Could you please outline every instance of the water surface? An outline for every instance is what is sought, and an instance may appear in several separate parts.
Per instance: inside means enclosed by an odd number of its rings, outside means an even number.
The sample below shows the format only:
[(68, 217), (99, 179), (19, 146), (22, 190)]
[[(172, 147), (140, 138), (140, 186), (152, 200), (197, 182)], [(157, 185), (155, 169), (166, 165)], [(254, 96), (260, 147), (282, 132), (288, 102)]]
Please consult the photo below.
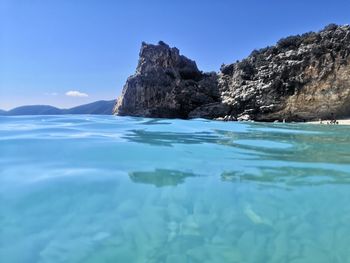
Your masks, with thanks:
[(198, 120), (187, 121), (179, 120), (132, 118), (108, 116), (27, 116), (23, 117), (0, 117), (0, 262), (21, 263), (119, 262), (194, 263), (274, 262), (307, 263), (350, 262), (350, 133), (348, 126), (327, 126), (301, 124), (245, 123)]

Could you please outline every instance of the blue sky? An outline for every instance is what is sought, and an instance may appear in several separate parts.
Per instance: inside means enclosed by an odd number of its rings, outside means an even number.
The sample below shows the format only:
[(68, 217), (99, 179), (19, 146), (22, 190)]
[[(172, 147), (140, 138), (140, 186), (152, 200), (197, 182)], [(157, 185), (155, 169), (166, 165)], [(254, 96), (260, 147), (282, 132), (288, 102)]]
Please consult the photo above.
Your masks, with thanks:
[(320, 30), (329, 23), (350, 24), (350, 0), (317, 1), (313, 0), (276, 1), (260, 0), (230, 1), (226, 0), (206, 1), (182, 0), (176, 1), (156, 0), (142, 1), (130, 0), (126, 1), (88, 0), (0, 0), (0, 108), (7, 109), (20, 105), (37, 104), (48, 104), (61, 107), (68, 107), (102, 99), (113, 99), (118, 96), (128, 76), (134, 73), (140, 46), (142, 41), (156, 43), (161, 40), (180, 49), (181, 53), (196, 61), (199, 68), (205, 71), (217, 71), (222, 63), (231, 63), (248, 55), (252, 50), (274, 44), (277, 40), (288, 35)]

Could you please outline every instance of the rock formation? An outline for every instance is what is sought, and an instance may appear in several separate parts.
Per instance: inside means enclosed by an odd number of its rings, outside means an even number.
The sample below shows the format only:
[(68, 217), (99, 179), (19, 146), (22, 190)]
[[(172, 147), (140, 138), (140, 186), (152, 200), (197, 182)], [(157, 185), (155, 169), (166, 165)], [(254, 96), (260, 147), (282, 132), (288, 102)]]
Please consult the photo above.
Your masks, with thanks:
[(199, 71), (195, 62), (179, 54), (178, 48), (171, 48), (162, 41), (157, 45), (142, 43), (139, 60), (136, 72), (133, 76), (129, 77), (119, 98), (114, 111), (119, 115), (176, 118), (188, 118), (189, 113), (193, 110), (202, 105), (209, 104), (218, 100), (220, 96), (217, 90), (217, 77), (216, 73), (203, 73)]
[(197, 69), (196, 63), (179, 54), (178, 49), (170, 47), (162, 42), (157, 45), (142, 44), (139, 61), (136, 72), (133, 76), (129, 77), (115, 108), (115, 113), (119, 115), (176, 118), (216, 118), (230, 120), (251, 120), (269, 121), (278, 120), (297, 121), (350, 116), (350, 26), (339, 26), (332, 24), (317, 33), (312, 32), (282, 39), (274, 46), (254, 51), (247, 58), (232, 64), (222, 66), (219, 73), (203, 73)]

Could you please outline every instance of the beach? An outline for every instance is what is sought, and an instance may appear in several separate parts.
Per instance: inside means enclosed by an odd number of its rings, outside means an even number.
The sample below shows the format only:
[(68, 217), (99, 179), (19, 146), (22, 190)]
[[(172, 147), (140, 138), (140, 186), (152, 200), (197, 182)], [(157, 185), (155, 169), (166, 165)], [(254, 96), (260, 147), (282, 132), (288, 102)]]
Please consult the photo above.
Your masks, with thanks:
[[(350, 125), (350, 119), (340, 119), (335, 121), (338, 123), (336, 124), (341, 125)], [(318, 121), (311, 121), (307, 123), (316, 124), (326, 124), (326, 125), (331, 123), (331, 120), (322, 120), (322, 122)]]

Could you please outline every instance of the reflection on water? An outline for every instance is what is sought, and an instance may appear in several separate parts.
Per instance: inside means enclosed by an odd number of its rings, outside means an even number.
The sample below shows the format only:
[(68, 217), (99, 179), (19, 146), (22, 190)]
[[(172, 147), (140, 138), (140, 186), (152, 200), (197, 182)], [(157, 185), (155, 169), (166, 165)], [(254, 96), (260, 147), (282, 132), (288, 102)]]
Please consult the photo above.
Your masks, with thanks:
[(158, 132), (142, 130), (132, 130), (127, 134), (122, 137), (131, 142), (139, 143), (143, 143), (153, 145), (167, 146), (171, 146), (174, 144), (189, 144), (210, 143), (216, 143), (219, 137), (211, 133), (207, 132), (194, 133), (192, 134), (176, 132)]
[[(349, 151), (350, 143), (350, 134), (347, 127), (340, 127), (337, 129), (330, 127), (326, 131), (324, 126), (310, 125), (300, 125), (301, 129), (305, 127), (306, 132), (302, 133), (300, 130), (296, 133), (293, 129), (289, 134), (288, 128), (295, 128), (289, 124), (283, 131), (280, 127), (277, 131), (265, 128), (262, 132), (259, 128), (260, 124), (255, 124), (250, 127), (252, 132), (244, 133), (230, 132), (217, 130), (216, 132), (226, 139), (218, 141), (218, 143), (243, 149), (253, 150), (258, 154), (260, 158), (283, 161), (313, 162), (341, 163), (346, 164), (350, 164), (350, 155)], [(278, 147), (283, 144), (287, 147)], [(244, 143), (245, 141), (250, 143)]]
[(144, 171), (132, 172), (129, 174), (130, 178), (133, 182), (138, 183), (151, 184), (157, 186), (155, 187), (170, 186), (175, 186), (184, 182), (187, 177), (194, 177), (195, 175), (191, 173), (187, 173), (179, 171), (174, 170), (158, 169), (154, 170), (156, 171)]
[(186, 121), (104, 116), (27, 116), (23, 117), (0, 117), (0, 262), (23, 263), (98, 263), (102, 262), (159, 263), (185, 262), (190, 263), (254, 263), (259, 262), (286, 263), (340, 263), (349, 262), (350, 256), (348, 245), (350, 241), (350, 134), (347, 127), (292, 124), (221, 122), (198, 120)]
[(165, 119), (147, 119), (146, 121), (139, 123), (142, 125), (170, 125), (171, 123), (172, 122), (167, 122), (163, 120)]
[(241, 181), (250, 182), (254, 182), (258, 184), (263, 184), (285, 186), (312, 186), (334, 184), (350, 184), (350, 176), (349, 172), (344, 172), (330, 169), (312, 168), (284, 167), (272, 168), (262, 167), (259, 169), (259, 173), (247, 173), (240, 171), (225, 172), (221, 174), (222, 181), (233, 182), (243, 182)]

